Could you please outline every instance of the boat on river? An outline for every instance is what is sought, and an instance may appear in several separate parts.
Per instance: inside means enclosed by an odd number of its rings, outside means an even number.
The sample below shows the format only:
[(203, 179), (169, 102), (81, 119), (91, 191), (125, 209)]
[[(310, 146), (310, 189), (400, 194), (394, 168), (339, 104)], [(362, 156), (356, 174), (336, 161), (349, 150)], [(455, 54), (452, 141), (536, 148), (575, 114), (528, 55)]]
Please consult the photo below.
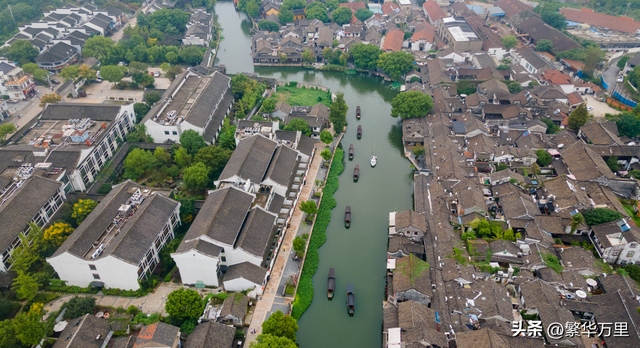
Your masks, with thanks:
[(345, 227), (350, 227), (351, 223), (351, 210), (350, 206), (346, 206), (345, 211), (345, 215), (344, 219)]
[(354, 170), (353, 177), (354, 181), (358, 181), (359, 177), (359, 170), (360, 172), (359, 164), (356, 164), (354, 168)]
[(357, 119), (360, 119), (361, 117), (361, 113), (360, 106), (357, 106), (356, 111), (356, 115)]
[(357, 137), (359, 140), (362, 136), (362, 127), (360, 124), (357, 128)]
[(349, 158), (349, 160), (352, 160), (354, 157), (354, 148), (353, 144), (350, 144), (348, 152)]
[(330, 268), (329, 270), (327, 284), (327, 293), (328, 299), (332, 299), (334, 297), (335, 285), (335, 270), (334, 268)]
[(371, 167), (375, 167), (377, 163), (377, 158), (376, 156), (372, 156), (370, 161)]
[(353, 315), (355, 311), (355, 293), (353, 283), (348, 283), (347, 286), (346, 300), (347, 304), (348, 314)]

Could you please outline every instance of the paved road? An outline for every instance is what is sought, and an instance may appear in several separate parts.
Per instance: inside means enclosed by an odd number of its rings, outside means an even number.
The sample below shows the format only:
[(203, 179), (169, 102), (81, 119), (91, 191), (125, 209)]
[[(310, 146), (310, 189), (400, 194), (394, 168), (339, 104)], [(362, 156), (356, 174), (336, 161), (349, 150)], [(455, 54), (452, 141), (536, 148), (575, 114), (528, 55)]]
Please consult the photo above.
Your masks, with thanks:
[(615, 86), (619, 69), (617, 66), (617, 62), (618, 62), (620, 58), (616, 58), (611, 61), (608, 68), (603, 72), (603, 77), (606, 83), (610, 85), (610, 90), (612, 90), (613, 86)]

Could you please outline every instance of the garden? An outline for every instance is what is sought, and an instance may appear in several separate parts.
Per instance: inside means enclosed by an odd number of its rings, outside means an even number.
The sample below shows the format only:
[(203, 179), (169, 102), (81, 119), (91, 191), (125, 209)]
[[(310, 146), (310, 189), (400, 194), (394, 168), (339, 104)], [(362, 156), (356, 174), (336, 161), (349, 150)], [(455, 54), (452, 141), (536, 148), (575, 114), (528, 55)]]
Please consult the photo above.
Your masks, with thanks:
[(297, 83), (294, 81), (285, 86), (278, 86), (276, 92), (273, 97), (277, 103), (283, 101), (293, 106), (312, 106), (321, 103), (329, 107), (331, 104), (331, 91), (324, 91), (319, 89), (307, 88), (305, 86), (297, 87)]

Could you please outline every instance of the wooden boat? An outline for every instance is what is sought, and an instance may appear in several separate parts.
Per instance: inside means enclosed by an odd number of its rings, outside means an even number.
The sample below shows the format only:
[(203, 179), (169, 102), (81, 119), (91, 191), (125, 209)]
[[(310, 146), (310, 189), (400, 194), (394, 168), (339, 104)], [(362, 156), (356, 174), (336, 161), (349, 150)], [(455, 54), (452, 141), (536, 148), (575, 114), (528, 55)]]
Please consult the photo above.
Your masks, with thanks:
[(377, 163), (377, 158), (376, 156), (372, 156), (370, 161), (371, 167), (375, 167)]
[(355, 293), (353, 283), (348, 283), (347, 288), (346, 298), (348, 313), (351, 315), (353, 315), (355, 311)]
[(361, 113), (360, 106), (357, 106), (356, 111), (356, 115), (357, 119), (360, 119), (361, 117)]
[(332, 299), (334, 297), (335, 285), (335, 270), (334, 268), (330, 268), (329, 270), (327, 284), (327, 293), (328, 299)]
[(344, 219), (345, 227), (350, 227), (351, 221), (351, 210), (350, 206), (346, 206), (345, 211), (345, 215)]
[(362, 137), (362, 127), (360, 124), (357, 128), (357, 137), (358, 139)]
[(348, 152), (349, 156), (349, 160), (352, 160), (354, 157), (354, 148), (353, 144), (350, 144)]
[(356, 164), (354, 168), (354, 170), (353, 177), (354, 181), (358, 181), (359, 177), (359, 164)]

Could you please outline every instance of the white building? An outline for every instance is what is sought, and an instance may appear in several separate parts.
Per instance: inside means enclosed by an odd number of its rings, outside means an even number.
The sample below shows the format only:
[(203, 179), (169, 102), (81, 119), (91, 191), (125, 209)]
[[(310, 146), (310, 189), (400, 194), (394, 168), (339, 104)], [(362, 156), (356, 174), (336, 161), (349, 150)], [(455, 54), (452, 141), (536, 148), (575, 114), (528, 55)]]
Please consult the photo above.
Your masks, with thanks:
[(186, 72), (178, 76), (164, 93), (161, 100), (155, 103), (141, 123), (145, 125), (148, 132), (157, 143), (163, 143), (169, 140), (179, 143), (180, 135), (186, 130), (191, 129), (203, 136), (206, 142), (210, 144), (214, 143), (223, 124), (224, 118), (231, 109), (234, 100), (231, 88), (231, 78), (217, 72), (210, 76), (201, 76), (192, 71), (188, 70)]
[(114, 188), (47, 261), (54, 268), (61, 280), (66, 281), (68, 285), (86, 287), (90, 285), (129, 290), (136, 290), (140, 288), (139, 281), (144, 279), (153, 271), (160, 260), (159, 255), (161, 249), (175, 237), (174, 230), (180, 222), (179, 213), (180, 203), (166, 197), (162, 194), (140, 186), (130, 181), (114, 186)]
[(6, 171), (0, 179), (0, 249), (2, 253), (2, 263), (0, 263), (0, 272), (6, 272), (11, 266), (11, 252), (21, 244), (20, 234), (28, 237), (31, 230), (29, 223), (34, 223), (38, 226), (44, 228), (66, 199), (63, 187), (63, 183), (39, 176), (34, 174), (34, 167), (26, 166), (16, 171), (14, 180), (6, 179)]
[(29, 95), (33, 93), (36, 84), (31, 80), (29, 76), (23, 72), (22, 68), (4, 62), (0, 62), (0, 93), (8, 96), (13, 99), (19, 99), (24, 100)]
[(9, 168), (16, 168), (28, 163), (34, 166), (38, 165), (45, 169), (50, 178), (64, 182), (66, 191), (84, 191), (96, 178), (101, 169), (117, 152), (118, 148), (135, 123), (133, 104), (121, 105), (66, 103), (48, 104), (40, 117), (36, 131), (29, 132), (15, 144), (0, 148), (0, 172)]
[(629, 224), (624, 218), (620, 220), (614, 221), (608, 223), (592, 226), (592, 230), (589, 232), (589, 236), (599, 255), (604, 261), (621, 265), (630, 264), (637, 264), (640, 260), (640, 248), (638, 248), (640, 241), (640, 230), (637, 226)]
[(192, 13), (189, 21), (186, 26), (187, 28), (184, 38), (182, 40), (183, 45), (195, 45), (204, 47), (208, 47), (209, 43), (212, 39), (213, 16), (202, 9), (198, 9)]

